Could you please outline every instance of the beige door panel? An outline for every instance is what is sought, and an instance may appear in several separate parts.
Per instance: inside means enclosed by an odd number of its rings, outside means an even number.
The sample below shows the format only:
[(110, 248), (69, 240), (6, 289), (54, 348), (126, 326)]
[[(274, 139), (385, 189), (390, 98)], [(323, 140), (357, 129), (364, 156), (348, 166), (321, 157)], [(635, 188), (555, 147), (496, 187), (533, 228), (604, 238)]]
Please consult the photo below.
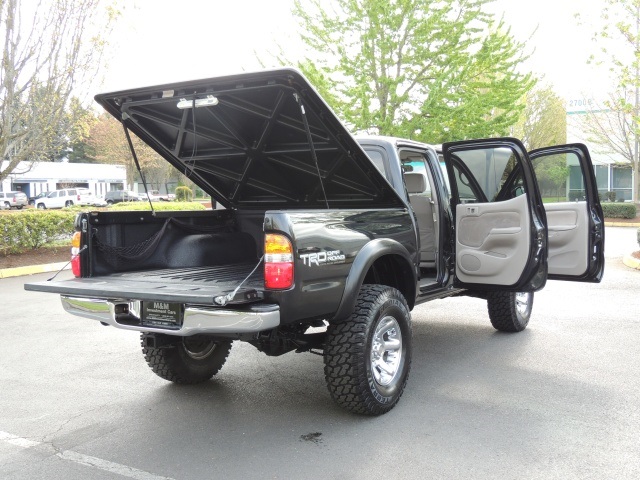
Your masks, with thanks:
[(456, 273), (459, 280), (470, 283), (505, 285), (513, 285), (519, 280), (526, 265), (529, 254), (530, 226), (528, 205), (526, 194), (501, 202), (479, 204), (475, 203), (457, 204), (456, 209), (457, 226), (456, 241)]
[(549, 274), (571, 275), (578, 276), (584, 273), (587, 269), (588, 255), (588, 223), (587, 202), (565, 202), (545, 204), (548, 228), (548, 270)]

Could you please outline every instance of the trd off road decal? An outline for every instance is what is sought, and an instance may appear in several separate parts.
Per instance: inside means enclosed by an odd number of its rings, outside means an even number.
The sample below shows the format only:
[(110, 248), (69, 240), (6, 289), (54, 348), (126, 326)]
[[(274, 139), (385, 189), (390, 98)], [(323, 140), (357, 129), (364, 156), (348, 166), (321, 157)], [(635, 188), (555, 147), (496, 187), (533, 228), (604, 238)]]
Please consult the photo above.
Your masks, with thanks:
[(316, 266), (336, 264), (345, 263), (345, 256), (343, 252), (339, 250), (333, 250), (331, 251), (326, 251), (314, 253), (304, 254), (300, 254), (300, 258), (303, 260), (303, 264), (307, 266)]

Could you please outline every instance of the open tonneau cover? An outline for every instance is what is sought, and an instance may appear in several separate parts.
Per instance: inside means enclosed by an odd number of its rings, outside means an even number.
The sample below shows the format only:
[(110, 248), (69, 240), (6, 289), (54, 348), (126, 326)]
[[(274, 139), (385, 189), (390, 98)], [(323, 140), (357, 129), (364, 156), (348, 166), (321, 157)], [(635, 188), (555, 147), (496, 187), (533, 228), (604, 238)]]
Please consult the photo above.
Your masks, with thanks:
[(279, 69), (127, 90), (97, 95), (96, 100), (114, 117), (221, 204), (228, 208), (282, 209), (287, 208), (384, 208), (403, 207), (403, 202), (341, 122), (300, 72), (293, 69)]
[(214, 305), (214, 299), (232, 293), (242, 283), (230, 303), (237, 304), (255, 301), (262, 298), (263, 284), (262, 272), (258, 269), (249, 277), (256, 264), (242, 264), (225, 266), (154, 270), (119, 273), (99, 277), (54, 281), (49, 281), (25, 284), (25, 290), (58, 293), (62, 295), (92, 298), (126, 299), (133, 300), (174, 302), (198, 305)]

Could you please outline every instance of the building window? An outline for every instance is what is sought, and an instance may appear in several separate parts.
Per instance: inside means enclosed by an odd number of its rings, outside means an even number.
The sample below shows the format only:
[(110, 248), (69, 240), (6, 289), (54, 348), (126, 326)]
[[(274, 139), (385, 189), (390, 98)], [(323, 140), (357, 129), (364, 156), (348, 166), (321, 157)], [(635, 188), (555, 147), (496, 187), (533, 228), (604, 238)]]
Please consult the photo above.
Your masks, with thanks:
[(632, 172), (631, 168), (620, 168), (612, 167), (612, 189), (616, 194), (616, 201), (622, 201), (620, 200), (630, 201), (632, 198)]

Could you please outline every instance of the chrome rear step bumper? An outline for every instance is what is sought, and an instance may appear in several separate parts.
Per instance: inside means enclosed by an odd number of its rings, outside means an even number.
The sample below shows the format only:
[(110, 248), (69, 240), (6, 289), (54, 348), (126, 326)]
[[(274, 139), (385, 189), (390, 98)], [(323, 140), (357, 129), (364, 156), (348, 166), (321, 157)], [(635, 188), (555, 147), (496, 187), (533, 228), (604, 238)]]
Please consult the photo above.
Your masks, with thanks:
[(235, 310), (193, 305), (185, 305), (181, 325), (174, 327), (156, 327), (142, 324), (141, 315), (141, 302), (122, 299), (108, 299), (77, 297), (61, 295), (61, 301), (64, 309), (71, 314), (100, 321), (104, 324), (110, 325), (120, 329), (168, 334), (178, 336), (189, 336), (199, 334), (237, 334), (258, 332), (278, 327), (280, 323), (280, 315), (279, 306), (274, 304), (258, 304), (247, 306), (240, 310)]

